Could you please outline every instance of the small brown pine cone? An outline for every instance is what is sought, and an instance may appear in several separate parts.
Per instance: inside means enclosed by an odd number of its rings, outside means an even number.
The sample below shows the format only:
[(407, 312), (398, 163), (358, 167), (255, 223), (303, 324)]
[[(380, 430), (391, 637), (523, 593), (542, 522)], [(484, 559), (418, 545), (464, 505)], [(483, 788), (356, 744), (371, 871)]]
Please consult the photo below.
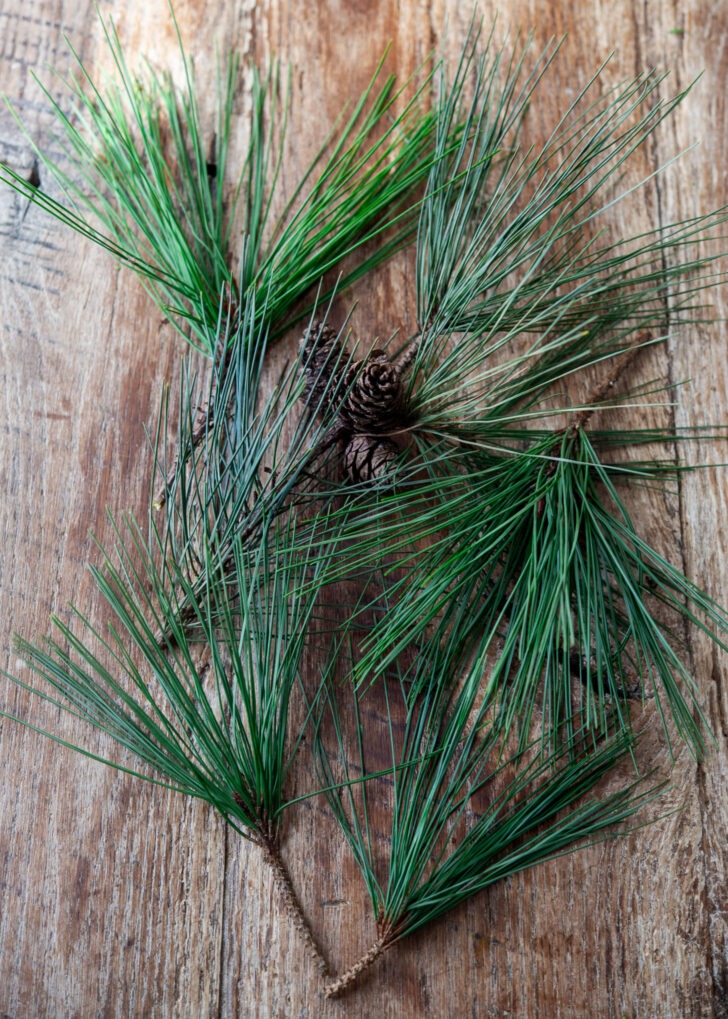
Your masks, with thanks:
[(310, 329), (306, 330), (301, 341), (301, 350), (305, 385), (304, 396), (308, 404), (322, 413), (329, 413), (343, 389), (343, 377), (332, 383), (332, 377), (343, 374), (342, 367), (347, 361), (346, 347), (339, 338), (337, 330), (315, 321)]
[(354, 435), (347, 445), (344, 451), (344, 462), (349, 478), (355, 483), (365, 482), (379, 479), (389, 474), (399, 453), (399, 449), (395, 442), (385, 437)]
[(342, 423), (356, 433), (384, 432), (395, 426), (403, 410), (404, 396), (400, 369), (380, 350), (373, 350), (367, 358), (352, 365), (347, 372), (345, 383), (346, 396), (341, 407), (339, 416)]

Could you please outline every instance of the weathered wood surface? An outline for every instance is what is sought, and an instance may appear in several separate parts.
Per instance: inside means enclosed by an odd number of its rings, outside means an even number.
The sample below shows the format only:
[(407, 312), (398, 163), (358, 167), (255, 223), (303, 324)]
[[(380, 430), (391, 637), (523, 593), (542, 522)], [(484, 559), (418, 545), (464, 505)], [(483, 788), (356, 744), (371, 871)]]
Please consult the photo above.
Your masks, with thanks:
[[(323, 1002), (316, 968), (290, 933), (260, 854), (229, 832), (209, 808), (106, 769), (8, 721), (0, 722), (0, 1015), (11, 1017), (332, 1016), (707, 1017), (728, 1017), (728, 956), (726, 876), (728, 687), (725, 661), (699, 633), (689, 634), (691, 662), (719, 745), (702, 767), (679, 751), (667, 804), (681, 809), (631, 837), (590, 848), (502, 883), (385, 956), (359, 991), (341, 1001)], [(141, 509), (150, 465), (141, 426), (153, 422), (161, 387), (175, 372), (182, 346), (131, 277), (109, 259), (3, 189), (0, 193), (0, 482), (0, 666), (14, 668), (9, 635), (45, 633), (49, 611), (65, 613), (68, 599), (93, 608), (93, 594), (83, 567), (92, 552), (88, 531), (109, 536), (104, 510)], [(553, 0), (512, 0), (499, 24), (534, 29), (537, 46), (567, 31), (562, 53), (528, 125), (543, 132), (601, 61), (614, 52), (605, 80), (615, 82), (653, 65), (673, 72), (667, 88), (682, 88), (703, 70), (703, 78), (653, 143), (645, 170), (700, 142), (664, 180), (615, 216), (616, 231), (690, 215), (728, 201), (726, 106), (728, 7), (705, 0)], [(183, 38), (212, 94), (216, 42), (264, 65), (272, 54), (293, 66), (295, 141), (283, 178), (289, 190), (346, 99), (357, 95), (388, 41), (388, 67), (406, 76), (435, 49), (458, 52), (470, 13), (451, 0), (238, 4), (180, 0), (175, 4)], [(49, 145), (50, 117), (29, 73), (70, 67), (63, 34), (92, 65), (104, 61), (101, 33), (91, 1), (6, 0), (0, 13), (0, 88), (11, 97), (34, 138)], [(312, 805), (289, 822), (283, 849), (317, 934), (337, 968), (353, 962), (374, 939), (364, 889), (324, 810)], [(654, 496), (641, 515), (644, 533), (723, 604), (728, 603), (727, 475), (720, 468), (684, 478), (678, 498)], [(679, 422), (725, 421), (728, 402), (725, 326), (683, 332), (653, 369), (672, 380), (689, 379), (679, 394)], [(354, 326), (364, 335), (412, 325), (411, 261), (404, 257), (358, 289)], [(163, 0), (102, 3), (103, 14), (114, 14), (128, 57), (145, 54), (160, 66), (179, 66), (175, 40)], [(82, 734), (56, 710), (3, 686), (1, 705), (73, 740)], [(16, 169), (31, 173), (32, 150), (6, 111), (0, 111), (0, 156)], [(726, 461), (726, 451), (706, 442), (692, 454), (699, 460)], [(649, 749), (658, 764), (665, 763), (665, 748), (655, 735)], [(710, 294), (717, 315), (726, 315), (725, 292)], [(479, 9), (488, 21), (499, 5), (486, 1)]]

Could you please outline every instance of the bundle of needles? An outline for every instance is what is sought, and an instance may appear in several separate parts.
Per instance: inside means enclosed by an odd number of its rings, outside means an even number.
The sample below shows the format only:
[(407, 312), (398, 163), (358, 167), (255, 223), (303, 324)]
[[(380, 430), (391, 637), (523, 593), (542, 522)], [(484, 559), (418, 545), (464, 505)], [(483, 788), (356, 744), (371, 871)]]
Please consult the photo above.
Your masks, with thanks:
[[(230, 190), (226, 166), (238, 70), (233, 60), (222, 80), (212, 181), (190, 63), (181, 91), (164, 74), (131, 75), (112, 25), (104, 26), (119, 80), (101, 95), (82, 65), (70, 117), (47, 93), (66, 143), (65, 163), (37, 155), (67, 196), (61, 204), (5, 166), (1, 179), (131, 268), (200, 358), (199, 374), (186, 358), (178, 400), (161, 402), (146, 526), (129, 517), (114, 523), (114, 546), (91, 571), (115, 623), (102, 633), (78, 610), (75, 625), (54, 618), (56, 636), (38, 644), (17, 637), (16, 647), (36, 678), (15, 681), (106, 733), (126, 750), (125, 770), (210, 802), (239, 834), (262, 848), (278, 879), (292, 920), (327, 973), (279, 851), (290, 777), (312, 745), (317, 781), (301, 795), (324, 797), (366, 883), (377, 933), (365, 957), (326, 986), (327, 995), (342, 994), (390, 946), (500, 878), (618, 829), (659, 789), (639, 776), (605, 795), (602, 783), (620, 761), (637, 758), (633, 700), (650, 701), (670, 744), (682, 739), (699, 758), (711, 737), (675, 635), (686, 621), (725, 648), (728, 620), (722, 609), (638, 536), (619, 484), (660, 484), (680, 470), (674, 459), (636, 458), (637, 447), (691, 440), (673, 428), (606, 428), (625, 399), (646, 401), (659, 385), (634, 387), (632, 373), (642, 350), (659, 345), (701, 314), (700, 294), (721, 279), (714, 257), (694, 254), (701, 240), (719, 235), (728, 217), (724, 209), (611, 244), (603, 233), (625, 165), (683, 98), (659, 99), (660, 77), (645, 74), (596, 98), (593, 81), (576, 97), (542, 148), (523, 141), (525, 115), (559, 47), (532, 58), (528, 44), (510, 57), (474, 26), (455, 72), (439, 63), (419, 89), (375, 75), (347, 121), (334, 130), (276, 223), (268, 221), (284, 148), (272, 127), (284, 87), (277, 69), (254, 77), (247, 160)], [(348, 321), (333, 322), (334, 298), (410, 244), (416, 251), (416, 331), (410, 338), (353, 344)], [(272, 390), (263, 386), (271, 345), (295, 329), (299, 350)], [(596, 380), (578, 406), (562, 394), (583, 372)], [(368, 762), (374, 745), (388, 747), (386, 767)], [(388, 838), (376, 838), (370, 823), (374, 803)], [(245, 242), (232, 253), (233, 226), (241, 217)], [(369, 697), (379, 697), (379, 713), (360, 710)], [(331, 281), (345, 255), (347, 272)]]

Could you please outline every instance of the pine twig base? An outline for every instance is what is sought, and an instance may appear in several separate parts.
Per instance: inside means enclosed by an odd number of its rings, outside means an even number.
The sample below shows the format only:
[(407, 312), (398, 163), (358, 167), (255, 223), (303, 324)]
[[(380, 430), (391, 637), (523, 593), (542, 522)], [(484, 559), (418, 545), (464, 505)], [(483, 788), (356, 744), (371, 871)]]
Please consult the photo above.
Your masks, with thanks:
[(368, 951), (351, 967), (324, 988), (324, 994), (326, 998), (335, 998), (352, 988), (358, 981), (361, 975), (371, 967), (376, 961), (393, 944), (391, 928), (382, 934), (372, 945)]
[(276, 839), (263, 834), (257, 840), (263, 851), (284, 904), (284, 908), (288, 919), (324, 979), (329, 976), (329, 966), (314, 937), (307, 919), (297, 896), (289, 873), (281, 857)]

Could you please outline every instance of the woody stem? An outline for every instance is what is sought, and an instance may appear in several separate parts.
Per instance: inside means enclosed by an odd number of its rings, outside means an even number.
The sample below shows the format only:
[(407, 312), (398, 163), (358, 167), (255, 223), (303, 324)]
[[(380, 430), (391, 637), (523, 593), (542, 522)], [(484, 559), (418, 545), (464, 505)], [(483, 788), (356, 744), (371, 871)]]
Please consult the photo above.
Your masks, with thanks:
[(327, 998), (337, 997), (354, 986), (359, 979), (394, 942), (394, 931), (390, 926), (380, 931), (380, 935), (363, 956), (357, 962), (324, 988), (324, 993)]
[(631, 348), (617, 361), (611, 374), (597, 385), (590, 395), (586, 402), (586, 407), (575, 416), (567, 430), (569, 434), (574, 435), (586, 427), (594, 413), (598, 410), (600, 405), (614, 388), (638, 355), (647, 339), (647, 333), (640, 333), (637, 338), (637, 344)]
[(307, 919), (295, 891), (290, 875), (280, 854), (276, 835), (268, 831), (261, 831), (256, 841), (262, 849), (267, 863), (271, 869), (284, 904), (285, 911), (292, 926), (296, 931), (309, 954), (316, 964), (322, 977), (326, 978), (329, 974), (328, 964), (314, 937)]
[[(197, 421), (191, 433), (187, 447), (183, 455), (187, 459), (191, 458), (194, 451), (204, 438), (213, 424), (215, 413), (215, 397), (218, 386), (216, 384), (209, 403), (198, 409)], [(153, 501), (153, 507), (157, 510), (162, 509), (166, 501), (167, 493), (173, 482), (178, 470), (181, 450), (179, 448), (163, 483)], [(232, 348), (226, 343), (227, 331), (221, 335), (215, 358), (215, 367), (217, 379), (221, 378), (229, 364)], [(228, 284), (229, 316), (228, 322), (238, 313)]]

